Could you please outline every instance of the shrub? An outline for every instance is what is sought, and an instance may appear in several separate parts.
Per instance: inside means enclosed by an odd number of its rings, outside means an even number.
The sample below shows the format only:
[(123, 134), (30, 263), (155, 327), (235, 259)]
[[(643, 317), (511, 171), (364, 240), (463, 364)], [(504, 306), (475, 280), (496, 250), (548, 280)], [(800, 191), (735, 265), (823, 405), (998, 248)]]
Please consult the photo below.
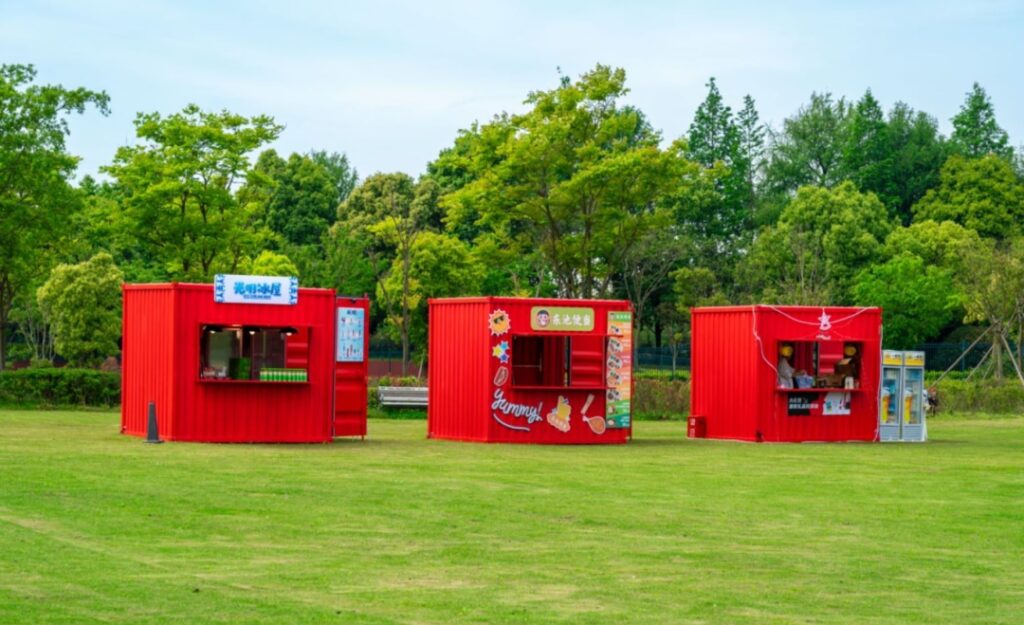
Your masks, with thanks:
[(636, 379), (634, 390), (635, 394), (632, 404), (632, 411), (635, 418), (640, 420), (651, 419), (664, 419), (685, 418), (689, 413), (690, 385), (688, 381), (679, 380), (647, 379)]
[(999, 383), (988, 380), (979, 382), (946, 378), (936, 386), (938, 402), (938, 414), (957, 412), (1013, 413), (1018, 414), (1024, 413), (1024, 387), (1015, 378)]
[(90, 369), (54, 368), (40, 368), (8, 371), (0, 371), (0, 404), (24, 406), (76, 406), (109, 407), (117, 406), (120, 402), (120, 374), (116, 372), (104, 372)]

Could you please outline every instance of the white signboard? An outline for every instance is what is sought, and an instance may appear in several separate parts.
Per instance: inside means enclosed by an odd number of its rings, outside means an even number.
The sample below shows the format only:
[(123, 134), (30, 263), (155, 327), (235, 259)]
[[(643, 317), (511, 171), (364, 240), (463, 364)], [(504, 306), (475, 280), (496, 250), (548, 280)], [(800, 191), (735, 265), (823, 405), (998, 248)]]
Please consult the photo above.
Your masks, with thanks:
[(828, 392), (825, 397), (823, 411), (823, 415), (829, 416), (842, 415), (851, 415), (851, 394), (842, 392)]
[(294, 277), (272, 276), (256, 276), (221, 274), (216, 274), (214, 284), (214, 300), (218, 303), (293, 305), (297, 304), (298, 296), (298, 279)]

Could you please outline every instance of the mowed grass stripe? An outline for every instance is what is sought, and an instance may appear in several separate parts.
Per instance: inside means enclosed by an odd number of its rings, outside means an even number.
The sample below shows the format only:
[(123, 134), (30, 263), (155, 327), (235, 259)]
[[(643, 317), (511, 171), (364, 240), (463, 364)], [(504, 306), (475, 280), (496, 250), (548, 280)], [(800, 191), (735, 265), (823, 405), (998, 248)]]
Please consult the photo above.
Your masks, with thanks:
[(638, 423), (628, 446), (550, 447), (466, 444), (425, 440), (423, 421), (371, 421), (369, 440), (310, 446), (169, 444), (153, 447), (119, 434), (114, 413), (0, 411), (0, 623), (281, 623), (1016, 623), (1024, 609), (1024, 418), (934, 420), (927, 445), (764, 445), (685, 440), (684, 423)]

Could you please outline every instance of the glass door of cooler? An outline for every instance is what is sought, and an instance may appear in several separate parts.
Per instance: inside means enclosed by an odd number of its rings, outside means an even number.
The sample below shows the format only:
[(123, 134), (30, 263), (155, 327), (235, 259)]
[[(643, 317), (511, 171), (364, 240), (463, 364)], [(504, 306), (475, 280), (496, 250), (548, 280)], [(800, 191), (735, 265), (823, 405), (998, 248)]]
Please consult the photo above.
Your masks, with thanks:
[(901, 403), (900, 399), (903, 395), (902, 388), (902, 366), (883, 366), (880, 396), (879, 417), (879, 440), (884, 441), (897, 441), (901, 439)]
[(903, 393), (901, 401), (901, 431), (900, 440), (918, 442), (925, 440), (924, 392), (924, 371), (922, 367), (905, 367), (903, 371)]

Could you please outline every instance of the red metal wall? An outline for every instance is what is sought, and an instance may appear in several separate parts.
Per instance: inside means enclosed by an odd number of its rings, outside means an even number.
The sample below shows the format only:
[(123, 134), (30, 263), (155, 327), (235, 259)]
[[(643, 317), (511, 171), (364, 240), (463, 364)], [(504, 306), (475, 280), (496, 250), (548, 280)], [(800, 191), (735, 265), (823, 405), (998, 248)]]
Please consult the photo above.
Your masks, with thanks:
[[(125, 398), (130, 401), (123, 409), (123, 431), (132, 434), (143, 435), (146, 428), (136, 429), (138, 404), (145, 401), (139, 394), (160, 394), (161, 436), (169, 440), (216, 442), (322, 442), (331, 440), (334, 389), (335, 301), (333, 289), (300, 289), (298, 304), (293, 306), (214, 303), (212, 285), (176, 284), (125, 286), (125, 359), (130, 363), (124, 374)], [(307, 358), (309, 383), (292, 384), (249, 381), (205, 382), (199, 379), (199, 332), (202, 324), (308, 327), (308, 337), (297, 336), (295, 345), (288, 348), (287, 357), (293, 364)], [(137, 362), (159, 363), (160, 371), (144, 373), (135, 366)], [(148, 294), (151, 290), (165, 293), (160, 301)], [(158, 325), (150, 325), (149, 318), (170, 319)], [(154, 382), (146, 382), (148, 377), (159, 378)], [(308, 338), (308, 346), (301, 345)]]
[(122, 374), (121, 431), (127, 435), (146, 436), (149, 401), (156, 402), (159, 430), (162, 437), (167, 437), (172, 429), (173, 404), (174, 304), (174, 291), (170, 284), (124, 285), (122, 291)]
[(751, 307), (737, 308), (695, 308), (691, 314), (691, 415), (705, 417), (707, 437), (746, 440), (756, 440), (757, 399), (761, 391), (758, 371), (763, 367), (752, 332), (753, 314)]
[(334, 437), (351, 436), (365, 437), (367, 430), (367, 397), (369, 362), (369, 333), (368, 328), (370, 303), (367, 297), (339, 297), (336, 301), (336, 308), (361, 308), (365, 315), (363, 355), (362, 362), (335, 362), (333, 433)]
[(488, 440), (488, 428), (491, 378), (487, 360), (490, 356), (490, 334), (487, 320), (491, 309), (489, 299), (437, 299), (429, 302), (428, 344), (429, 356), (428, 405), (428, 438), (434, 438), (482, 442)]
[[(696, 308), (692, 312), (692, 360), (691, 415), (706, 418), (707, 437), (758, 441), (877, 441), (878, 387), (881, 346), (881, 310), (876, 308), (772, 306), (741, 307)], [(859, 388), (851, 391), (851, 415), (827, 415), (789, 416), (787, 403), (790, 392), (777, 389), (777, 365), (779, 343), (818, 341), (821, 373), (831, 372), (837, 358), (836, 343), (852, 342), (861, 344)], [(823, 325), (822, 314), (829, 317)]]
[[(608, 313), (614, 311), (632, 311), (629, 302), (613, 300), (579, 300), (503, 298), (479, 298), (436, 299), (430, 301), (429, 346), (430, 377), (429, 382), (428, 437), (475, 441), (554, 444), (583, 444), (624, 443), (631, 437), (631, 428), (607, 429), (599, 433), (582, 416), (582, 407), (593, 395), (586, 415), (603, 417), (606, 413), (604, 366)], [(498, 376), (500, 367), (511, 368), (513, 338), (517, 335), (536, 336), (571, 336), (573, 386), (558, 388), (528, 388), (513, 386), (511, 374), (504, 381)], [(566, 307), (593, 308), (594, 328), (585, 332), (541, 332), (530, 329), (530, 314), (533, 306)], [(502, 399), (517, 406), (534, 409), (541, 419), (530, 422), (528, 416), (507, 415), (493, 405)], [(547, 417), (562, 401), (568, 405), (569, 429), (563, 432), (547, 422)], [(489, 320), (496, 311), (503, 311), (509, 322), (507, 331), (492, 333)], [(545, 365), (554, 366), (563, 361), (559, 356), (545, 354)], [(507, 354), (507, 362), (496, 354), (496, 349)]]

